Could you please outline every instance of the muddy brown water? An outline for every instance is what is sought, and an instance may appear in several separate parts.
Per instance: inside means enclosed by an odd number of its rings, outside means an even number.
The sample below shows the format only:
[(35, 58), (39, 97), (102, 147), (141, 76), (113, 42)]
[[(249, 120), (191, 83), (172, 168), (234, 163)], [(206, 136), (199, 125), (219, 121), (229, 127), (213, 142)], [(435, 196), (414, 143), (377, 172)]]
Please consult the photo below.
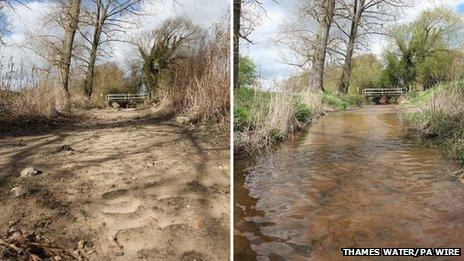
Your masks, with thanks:
[(458, 163), (446, 159), (437, 149), (409, 133), (407, 126), (398, 108), (393, 106), (369, 106), (358, 110), (332, 113), (320, 119), (308, 132), (285, 144), (254, 163), (237, 160), (235, 166), (235, 259), (240, 260), (332, 260), (341, 258), (340, 247), (464, 247), (464, 186), (449, 173), (460, 168)]

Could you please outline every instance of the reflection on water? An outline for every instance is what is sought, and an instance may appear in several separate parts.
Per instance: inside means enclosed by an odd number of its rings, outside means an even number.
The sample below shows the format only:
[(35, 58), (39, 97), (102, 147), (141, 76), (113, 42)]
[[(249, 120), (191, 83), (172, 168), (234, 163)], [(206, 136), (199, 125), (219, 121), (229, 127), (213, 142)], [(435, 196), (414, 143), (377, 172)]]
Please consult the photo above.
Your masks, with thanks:
[(247, 168), (244, 162), (235, 162), (235, 260), (295, 260), (340, 258), (340, 247), (464, 247), (464, 186), (447, 173), (460, 167), (456, 164), (447, 160), (434, 148), (428, 147), (419, 139), (409, 135), (400, 114), (391, 106), (370, 106), (356, 111), (336, 112), (323, 117), (308, 132), (292, 143), (284, 145), (258, 162)]

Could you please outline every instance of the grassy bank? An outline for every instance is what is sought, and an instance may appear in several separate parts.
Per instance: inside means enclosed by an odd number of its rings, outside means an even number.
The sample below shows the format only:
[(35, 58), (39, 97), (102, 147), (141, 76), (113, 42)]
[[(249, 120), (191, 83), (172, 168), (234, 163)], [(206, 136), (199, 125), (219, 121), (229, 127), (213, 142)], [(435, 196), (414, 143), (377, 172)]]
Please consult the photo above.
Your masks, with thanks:
[(423, 92), (416, 92), (409, 94), (403, 103), (407, 109), (413, 111), (406, 113), (407, 117), (414, 131), (415, 131), (437, 143), (440, 147), (449, 157), (458, 159), (464, 164), (464, 81), (441, 84), (435, 86)]
[(296, 92), (273, 92), (256, 90), (248, 88), (240, 88), (235, 94), (234, 100), (235, 104), (234, 109), (234, 152), (242, 155), (255, 154), (261, 152), (284, 140), (293, 134), (303, 129), (310, 123), (323, 114), (328, 110), (342, 110), (359, 106), (361, 102), (360, 98), (356, 96), (350, 96), (336, 95), (328, 92), (324, 93)]

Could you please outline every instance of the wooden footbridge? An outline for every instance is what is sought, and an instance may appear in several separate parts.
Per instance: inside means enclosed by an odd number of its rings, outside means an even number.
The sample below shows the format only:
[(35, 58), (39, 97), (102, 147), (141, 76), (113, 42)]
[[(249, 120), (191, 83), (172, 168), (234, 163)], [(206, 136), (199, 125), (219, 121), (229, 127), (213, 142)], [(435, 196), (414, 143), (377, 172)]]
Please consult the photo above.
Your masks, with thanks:
[(107, 94), (106, 98), (107, 102), (111, 102), (112, 101), (116, 102), (135, 101), (141, 101), (145, 100), (149, 98), (149, 94)]
[(407, 88), (367, 88), (362, 90), (362, 95), (367, 98), (373, 98), (384, 97), (384, 96), (388, 98), (393, 97), (399, 96), (407, 92)]
[(126, 106), (134, 105), (150, 98), (150, 94), (107, 94), (106, 96), (106, 100), (109, 105), (113, 102)]

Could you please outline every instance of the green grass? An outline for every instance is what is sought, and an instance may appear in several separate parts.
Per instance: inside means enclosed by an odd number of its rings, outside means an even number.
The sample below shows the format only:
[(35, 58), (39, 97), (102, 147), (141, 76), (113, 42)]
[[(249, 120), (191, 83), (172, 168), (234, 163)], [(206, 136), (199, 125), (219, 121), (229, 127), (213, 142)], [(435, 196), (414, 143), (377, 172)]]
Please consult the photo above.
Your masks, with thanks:
[(255, 121), (265, 116), (268, 111), (271, 93), (263, 91), (260, 91), (242, 87), (242, 88), (235, 92), (234, 99), (234, 131), (242, 131), (246, 129), (253, 129), (255, 126)]
[(437, 86), (424, 91), (419, 92), (419, 91), (410, 92), (406, 94), (406, 99), (404, 103), (408, 105), (416, 106), (420, 106), (420, 105), (430, 101), (440, 88), (440, 86)]
[(299, 95), (297, 94), (293, 96), (294, 102), (294, 108), (296, 119), (300, 122), (304, 123), (310, 121), (314, 114), (309, 106), (303, 102), (303, 98)]
[(361, 96), (348, 94), (348, 95), (337, 94), (333, 94), (332, 92), (327, 91), (323, 93), (322, 98), (322, 102), (337, 110), (344, 110), (357, 107), (361, 105), (363, 101)]

